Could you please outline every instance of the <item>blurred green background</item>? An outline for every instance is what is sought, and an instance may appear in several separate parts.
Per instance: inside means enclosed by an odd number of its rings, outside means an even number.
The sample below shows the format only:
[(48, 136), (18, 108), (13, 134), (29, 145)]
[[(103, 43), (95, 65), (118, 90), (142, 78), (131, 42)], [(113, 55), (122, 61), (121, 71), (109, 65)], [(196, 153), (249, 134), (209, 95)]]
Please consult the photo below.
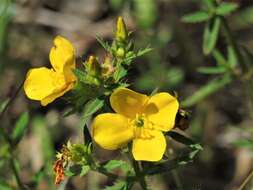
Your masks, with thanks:
[[(105, 51), (98, 44), (95, 37), (98, 36), (111, 41), (114, 34), (114, 28), (117, 16), (123, 16), (135, 42), (136, 48), (151, 46), (154, 50), (142, 57), (137, 59), (130, 71), (128, 79), (133, 89), (141, 92), (150, 93), (158, 87), (160, 91), (167, 91), (176, 93), (181, 101), (185, 100), (214, 77), (213, 75), (205, 75), (198, 72), (198, 67), (215, 65), (214, 59), (210, 56), (204, 56), (202, 52), (202, 40), (204, 24), (186, 24), (181, 21), (182, 16), (197, 10), (201, 7), (201, 0), (71, 0), (0, 0), (0, 102), (2, 106), (8, 98), (12, 96), (24, 80), (27, 70), (32, 67), (50, 66), (48, 56), (54, 37), (59, 34), (68, 38), (76, 48), (79, 56), (84, 59), (91, 54), (96, 54), (102, 59), (105, 55)], [(149, 183), (151, 188), (156, 190), (177, 189), (179, 181), (185, 190), (210, 190), (237, 189), (253, 168), (253, 119), (253, 108), (245, 89), (240, 81), (236, 81), (210, 96), (186, 109), (191, 112), (190, 126), (186, 133), (202, 144), (204, 149), (199, 155), (195, 162), (170, 173), (150, 178)], [(10, 132), (17, 124), (18, 118), (22, 115), (28, 126), (15, 151), (15, 159), (21, 174), (22, 181), (27, 184), (33, 189), (43, 190), (48, 189), (95, 190), (111, 184), (104, 176), (91, 172), (85, 177), (81, 178), (77, 176), (57, 187), (53, 183), (54, 178), (52, 168), (56, 151), (69, 139), (75, 142), (82, 142), (82, 131), (80, 127), (80, 114), (75, 114), (68, 117), (63, 117), (64, 111), (68, 109), (63, 100), (59, 99), (47, 107), (43, 107), (37, 102), (28, 100), (22, 91), (1, 119), (0, 126)], [(250, 50), (253, 50), (253, 0), (234, 0), (240, 8), (227, 18), (238, 43)], [(6, 190), (15, 189), (15, 182), (6, 160), (10, 157), (1, 137), (0, 140), (0, 183), (0, 190)], [(99, 149), (96, 154), (101, 161), (120, 156), (118, 152), (110, 152)], [(218, 40), (218, 47), (222, 50), (225, 43), (222, 34)], [(168, 142), (168, 146), (176, 150), (180, 145)], [(253, 189), (252, 182), (247, 184), (247, 189)]]

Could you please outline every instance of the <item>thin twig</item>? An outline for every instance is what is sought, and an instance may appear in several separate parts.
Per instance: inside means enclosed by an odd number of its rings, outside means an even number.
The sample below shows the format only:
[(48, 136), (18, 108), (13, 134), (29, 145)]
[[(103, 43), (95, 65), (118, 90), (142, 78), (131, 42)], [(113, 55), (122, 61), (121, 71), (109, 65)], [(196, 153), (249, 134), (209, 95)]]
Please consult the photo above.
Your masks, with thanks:
[(249, 181), (253, 176), (253, 169), (251, 172), (243, 182), (237, 190), (243, 190), (243, 189)]

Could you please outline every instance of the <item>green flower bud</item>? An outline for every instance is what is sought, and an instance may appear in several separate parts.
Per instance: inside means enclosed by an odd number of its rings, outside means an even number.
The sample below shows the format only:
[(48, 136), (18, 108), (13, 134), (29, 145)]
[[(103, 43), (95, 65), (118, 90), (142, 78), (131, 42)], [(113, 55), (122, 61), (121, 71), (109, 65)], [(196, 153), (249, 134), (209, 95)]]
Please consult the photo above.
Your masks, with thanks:
[(124, 49), (120, 47), (121, 48), (118, 48), (116, 52), (116, 56), (119, 58), (123, 58), (125, 55), (125, 50)]
[(71, 161), (73, 161), (75, 163), (81, 162), (85, 161), (86, 154), (86, 150), (85, 145), (81, 144), (72, 144), (72, 146), (70, 150), (71, 154)]

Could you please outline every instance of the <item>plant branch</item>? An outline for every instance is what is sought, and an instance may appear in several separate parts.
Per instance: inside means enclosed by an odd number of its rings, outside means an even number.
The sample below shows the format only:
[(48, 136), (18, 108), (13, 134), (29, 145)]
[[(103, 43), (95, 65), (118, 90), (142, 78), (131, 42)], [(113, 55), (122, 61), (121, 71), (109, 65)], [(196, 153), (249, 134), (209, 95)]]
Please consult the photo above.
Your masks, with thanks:
[[(14, 148), (13, 146), (12, 140), (8, 134), (5, 130), (4, 128), (0, 127), (0, 133), (8, 145), (9, 147), (10, 158), (9, 163), (10, 161), (10, 167), (12, 170), (16, 180), (17, 184), (21, 190), (27, 190), (28, 188), (24, 186), (24, 185), (21, 180), (18, 170), (18, 169), (15, 163), (14, 157), (15, 157), (13, 152)], [(14, 101), (18, 95), (23, 86), (24, 80), (19, 86), (18, 88), (8, 101), (7, 103), (3, 109), (0, 115), (0, 121), (3, 118), (5, 113), (9, 107)]]
[(244, 71), (244, 72), (248, 70), (247, 66), (244, 61), (243, 57), (239, 49), (239, 45), (238, 45), (236, 40), (235, 39), (231, 30), (225, 18), (223, 17), (221, 17), (221, 22), (223, 26), (224, 30), (224, 34), (227, 40), (227, 42), (233, 49), (237, 57), (239, 65), (241, 66), (242, 71)]

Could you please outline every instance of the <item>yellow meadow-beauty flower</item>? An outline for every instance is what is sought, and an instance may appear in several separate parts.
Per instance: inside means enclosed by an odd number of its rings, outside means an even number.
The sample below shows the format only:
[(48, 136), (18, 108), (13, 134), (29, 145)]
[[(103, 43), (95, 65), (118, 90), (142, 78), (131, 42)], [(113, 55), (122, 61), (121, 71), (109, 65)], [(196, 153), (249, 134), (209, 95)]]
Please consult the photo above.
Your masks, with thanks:
[(164, 92), (149, 96), (135, 92), (126, 88), (117, 88), (112, 94), (110, 98), (110, 103), (113, 109), (117, 113), (106, 113), (96, 116), (92, 124), (92, 135), (96, 143), (105, 149), (114, 150), (126, 145), (128, 142), (132, 141), (132, 153), (135, 160), (152, 161), (157, 161), (161, 160), (166, 148), (166, 140), (163, 132), (167, 132), (173, 128), (175, 123), (175, 119), (179, 106), (177, 99), (169, 94)]
[(27, 74), (26, 79), (24, 83), (24, 89), (27, 97), (33, 100), (37, 100), (41, 101), (41, 105), (45, 106), (53, 101), (74, 87), (75, 81), (77, 80), (75, 76), (72, 71), (75, 67), (75, 51), (71, 43), (66, 39), (58, 35), (54, 40), (54, 45), (51, 49), (49, 57), (52, 67), (51, 69), (44, 67), (30, 69)]

